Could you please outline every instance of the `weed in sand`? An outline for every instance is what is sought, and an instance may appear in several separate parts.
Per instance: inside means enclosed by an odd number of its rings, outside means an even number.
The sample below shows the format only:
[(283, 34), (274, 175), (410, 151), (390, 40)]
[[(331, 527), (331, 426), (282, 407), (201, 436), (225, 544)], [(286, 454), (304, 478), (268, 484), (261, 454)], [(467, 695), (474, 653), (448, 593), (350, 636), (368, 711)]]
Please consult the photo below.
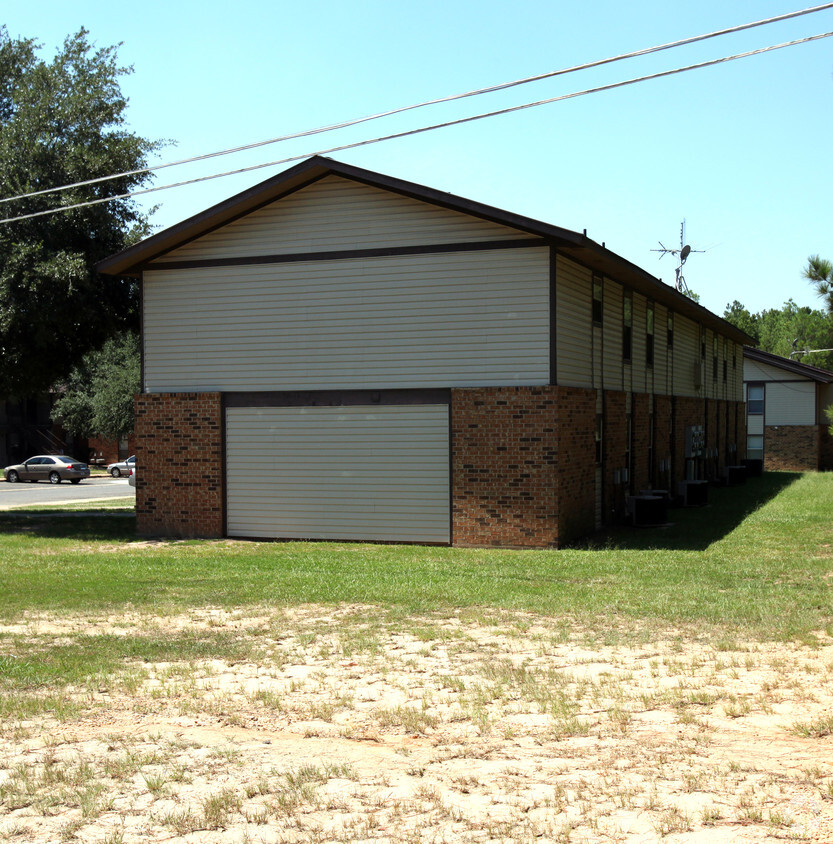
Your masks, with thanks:
[(833, 714), (831, 715), (821, 716), (811, 721), (795, 722), (791, 728), (793, 732), (805, 738), (822, 738), (833, 735)]

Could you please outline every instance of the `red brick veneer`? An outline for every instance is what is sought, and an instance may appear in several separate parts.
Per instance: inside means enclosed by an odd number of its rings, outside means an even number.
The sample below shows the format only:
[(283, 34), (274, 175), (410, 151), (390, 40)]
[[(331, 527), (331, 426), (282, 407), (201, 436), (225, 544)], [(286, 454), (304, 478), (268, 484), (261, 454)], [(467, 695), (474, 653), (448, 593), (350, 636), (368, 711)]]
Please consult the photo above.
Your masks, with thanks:
[(137, 484), (136, 493), (137, 532), (141, 534), (187, 537), (221, 537), (223, 533), (223, 488), (222, 407), (220, 393), (177, 393), (173, 394), (141, 394), (136, 397)]
[(764, 466), (765, 470), (800, 471), (812, 471), (819, 469), (821, 449), (821, 426), (814, 425), (800, 426), (781, 426), (767, 426), (764, 431)]
[(549, 386), (539, 387), (468, 388), (451, 390), (451, 454), (453, 541), (454, 545), (552, 547), (593, 529), (595, 392), (588, 390)]

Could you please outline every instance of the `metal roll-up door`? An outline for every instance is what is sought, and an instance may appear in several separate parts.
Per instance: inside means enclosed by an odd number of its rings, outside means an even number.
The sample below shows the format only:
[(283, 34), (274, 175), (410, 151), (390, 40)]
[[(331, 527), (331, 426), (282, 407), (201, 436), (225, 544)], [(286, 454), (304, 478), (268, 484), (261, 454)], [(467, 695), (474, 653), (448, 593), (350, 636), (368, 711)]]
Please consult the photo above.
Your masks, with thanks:
[(229, 536), (276, 538), (343, 539), (418, 542), (450, 542), (449, 431), (448, 405), (361, 406), (337, 407), (233, 407), (226, 409), (227, 501), (227, 532)]

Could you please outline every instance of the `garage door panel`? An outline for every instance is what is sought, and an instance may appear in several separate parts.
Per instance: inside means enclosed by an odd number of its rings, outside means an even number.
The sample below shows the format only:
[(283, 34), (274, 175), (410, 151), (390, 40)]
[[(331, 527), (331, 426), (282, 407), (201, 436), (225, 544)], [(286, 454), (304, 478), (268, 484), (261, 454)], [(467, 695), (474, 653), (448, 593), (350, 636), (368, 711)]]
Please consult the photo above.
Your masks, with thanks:
[(226, 415), (227, 492), (227, 531), (230, 536), (432, 542), (450, 542), (448, 405), (406, 405), (398, 406), (227, 408)]

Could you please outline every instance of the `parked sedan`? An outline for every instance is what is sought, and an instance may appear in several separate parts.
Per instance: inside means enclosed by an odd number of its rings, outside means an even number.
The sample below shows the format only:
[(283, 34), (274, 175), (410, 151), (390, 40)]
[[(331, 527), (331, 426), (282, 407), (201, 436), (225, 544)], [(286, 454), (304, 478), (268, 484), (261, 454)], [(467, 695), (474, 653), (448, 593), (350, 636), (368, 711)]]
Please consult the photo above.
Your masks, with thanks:
[(126, 460), (113, 463), (107, 466), (107, 470), (112, 477), (119, 477), (122, 475), (129, 475), (135, 463), (135, 456), (129, 456)]
[(66, 455), (41, 455), (30, 458), (20, 464), (9, 466), (4, 469), (5, 480), (11, 483), (26, 480), (32, 482), (47, 480), (53, 484), (57, 484), (64, 480), (68, 480), (73, 484), (78, 484), (81, 480), (90, 476), (90, 471), (88, 465)]
[(129, 485), (135, 487), (136, 483), (136, 469), (134, 465), (129, 471), (129, 475), (128, 480)]

